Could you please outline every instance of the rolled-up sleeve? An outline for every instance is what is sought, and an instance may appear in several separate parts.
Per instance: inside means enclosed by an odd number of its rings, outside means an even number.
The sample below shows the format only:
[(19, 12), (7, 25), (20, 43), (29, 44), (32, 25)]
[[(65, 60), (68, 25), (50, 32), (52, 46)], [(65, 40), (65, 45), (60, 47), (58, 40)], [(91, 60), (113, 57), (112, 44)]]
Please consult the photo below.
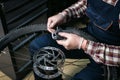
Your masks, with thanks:
[(92, 41), (88, 41), (87, 47), (85, 51), (85, 53), (89, 54), (94, 60), (95, 61), (98, 63), (102, 63), (109, 66), (119, 66), (120, 64), (120, 46), (109, 45), (101, 43), (97, 43)]
[(66, 9), (62, 11), (67, 14), (66, 17), (67, 15), (67, 20), (70, 20), (72, 18), (79, 18), (86, 13), (85, 12), (85, 11), (87, 7), (87, 0), (79, 0), (79, 1), (67, 8), (68, 9)]

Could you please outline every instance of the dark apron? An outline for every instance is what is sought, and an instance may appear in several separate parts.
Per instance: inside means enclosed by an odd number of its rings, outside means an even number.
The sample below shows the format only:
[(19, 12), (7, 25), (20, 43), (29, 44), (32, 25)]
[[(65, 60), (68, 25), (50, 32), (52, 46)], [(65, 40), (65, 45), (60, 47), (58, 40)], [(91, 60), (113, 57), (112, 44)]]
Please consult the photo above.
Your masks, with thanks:
[[(103, 0), (88, 0), (88, 4), (87, 8), (88, 7), (86, 11), (86, 15), (89, 17), (90, 21), (89, 25), (88, 23), (88, 28), (87, 28), (89, 33), (92, 35), (100, 42), (112, 45), (116, 45), (120, 46), (120, 35), (119, 22), (120, 6), (120, 0), (117, 2), (116, 6), (114, 6), (102, 1)], [(110, 73), (108, 74), (112, 75), (110, 76), (110, 80), (118, 80), (118, 76), (117, 76), (119, 72), (120, 69), (117, 67), (109, 67)], [(91, 62), (95, 64), (96, 66), (96, 64), (91, 58)], [(106, 70), (107, 75), (108, 73), (107, 73), (108, 71)]]

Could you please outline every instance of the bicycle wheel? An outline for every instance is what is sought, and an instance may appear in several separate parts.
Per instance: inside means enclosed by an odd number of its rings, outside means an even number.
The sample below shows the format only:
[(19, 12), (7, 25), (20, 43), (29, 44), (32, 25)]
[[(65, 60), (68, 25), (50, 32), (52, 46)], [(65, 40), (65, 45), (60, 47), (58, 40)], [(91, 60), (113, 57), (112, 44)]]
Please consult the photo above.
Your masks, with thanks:
[[(28, 48), (24, 44), (29, 45), (29, 42), (28, 44), (24, 43), (27, 42), (25, 41), (32, 38), (36, 36), (38, 32), (39, 34), (40, 32), (40, 35), (45, 32), (47, 32), (46, 25), (47, 24), (35, 24), (37, 25), (32, 25), (17, 29), (13, 30), (6, 35), (0, 39), (0, 46), (1, 56), (3, 52), (3, 54), (6, 55), (5, 53), (7, 53), (3, 51), (10, 43), (10, 47), (12, 44), (12, 47), (10, 51), (12, 56), (11, 57), (15, 63), (18, 63), (16, 64), (13, 66), (19, 68), (21, 67), (21, 65), (25, 65), (25, 67), (29, 67), (24, 64), (26, 63), (20, 63), (23, 61), (32, 62), (31, 57), (27, 54), (26, 56), (25, 52), (28, 52), (29, 54)], [(62, 68), (59, 67), (64, 64), (64, 60), (65, 58), (64, 53), (60, 50), (53, 47), (46, 47), (42, 49), (39, 49), (41, 50), (35, 54), (37, 55), (35, 55), (33, 60), (34, 64), (33, 68), (27, 68), (29, 69), (33, 69), (36, 73), (40, 74), (42, 73), (36, 72), (40, 70), (38, 68), (41, 68), (43, 70), (47, 69), (48, 70), (53, 70), (57, 68), (59, 68), (60, 73), (68, 77), (72, 77), (64, 73)], [(75, 31), (77, 30), (72, 31), (68, 29), (66, 30), (62, 30), (65, 32), (73, 33), (81, 36), (90, 40), (96, 40), (95, 38), (88, 34), (83, 31), (79, 30), (81, 31)], [(1, 68), (8, 67), (12, 66), (12, 65), (1, 63), (5, 65), (6, 66), (1, 66)], [(47, 78), (51, 79), (57, 76), (53, 75), (51, 76), (53, 77), (44, 77), (42, 78)], [(16, 69), (16, 73), (20, 74), (18, 73), (23, 69)], [(54, 54), (56, 53), (58, 52), (62, 53), (62, 55)], [(44, 57), (42, 56), (47, 57), (47, 59), (43, 58), (43, 61), (42, 61), (41, 57)], [(20, 44), (22, 40), (24, 42), (18, 46), (19, 42)], [(44, 67), (44, 66), (45, 65), (46, 66), (50, 66), (45, 68)], [(72, 64), (75, 62), (71, 63), (71, 62), (67, 64)], [(40, 53), (42, 52), (43, 54), (39, 54), (40, 51)], [(17, 48), (13, 46), (16, 46), (17, 44)], [(43, 63), (41, 62), (45, 62), (43, 66)], [(24, 48), (24, 50), (22, 49), (20, 48)], [(59, 57), (58, 58), (58, 59), (55, 58)], [(26, 38), (27, 35), (27, 40)], [(23, 51), (26, 50), (28, 51)], [(48, 54), (51, 53), (53, 54)], [(17, 59), (18, 61), (15, 60)], [(50, 67), (53, 66), (55, 67)], [(44, 75), (40, 76), (41, 77)], [(47, 56), (46, 54), (47, 52)], [(16, 65), (18, 64), (20, 65)], [(59, 75), (58, 73), (57, 75)], [(22, 52), (19, 52), (20, 51)], [(56, 60), (53, 60), (54, 59)], [(59, 62), (56, 62), (57, 61)], [(36, 67), (37, 66), (37, 69)]]
[[(26, 74), (28, 69), (29, 69), (29, 72), (32, 67), (31, 67), (28, 65), (30, 65), (32, 61), (31, 60), (30, 54), (28, 49), (29, 43), (31, 40), (32, 39), (37, 36), (41, 35), (47, 32), (46, 25), (47, 24), (38, 24), (34, 25), (31, 25), (27, 26), (17, 29), (13, 30), (4, 36), (0, 38), (0, 50), (1, 54), (0, 59), (1, 60), (0, 63), (0, 70), (1, 70), (7, 74), (11, 77), (11, 73), (8, 71), (6, 71), (11, 69), (11, 68), (9, 69), (9, 67), (14, 67), (15, 71), (16, 72), (12, 71), (17, 75), (18, 75), (22, 74), (23, 72), (23, 70), (26, 70), (23, 75), (25, 75)], [(7, 60), (11, 60), (13, 61), (10, 61), (14, 63), (9, 63), (9, 61), (5, 61)], [(8, 47), (9, 47), (9, 50), (5, 48)], [(29, 66), (30, 67), (30, 68), (25, 68), (27, 67)], [(4, 77), (3, 75), (1, 78)], [(19, 76), (17, 77), (20, 78)], [(10, 55), (9, 53), (10, 51)], [(22, 69), (23, 67), (24, 69)], [(25, 54), (22, 54), (23, 53)], [(8, 59), (9, 58), (11, 59)]]

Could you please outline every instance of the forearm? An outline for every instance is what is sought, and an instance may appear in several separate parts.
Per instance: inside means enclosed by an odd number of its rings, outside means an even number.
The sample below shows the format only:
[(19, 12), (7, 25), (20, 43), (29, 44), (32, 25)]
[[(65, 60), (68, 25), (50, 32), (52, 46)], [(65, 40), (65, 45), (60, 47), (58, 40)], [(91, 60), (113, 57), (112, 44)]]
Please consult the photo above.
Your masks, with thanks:
[(120, 65), (120, 56), (119, 58), (120, 54), (120, 46), (109, 45), (101, 43), (97, 43), (92, 41), (84, 40), (82, 45), (82, 49), (84, 50), (86, 54), (88, 54), (98, 63), (102, 63), (109, 66), (116, 66)]

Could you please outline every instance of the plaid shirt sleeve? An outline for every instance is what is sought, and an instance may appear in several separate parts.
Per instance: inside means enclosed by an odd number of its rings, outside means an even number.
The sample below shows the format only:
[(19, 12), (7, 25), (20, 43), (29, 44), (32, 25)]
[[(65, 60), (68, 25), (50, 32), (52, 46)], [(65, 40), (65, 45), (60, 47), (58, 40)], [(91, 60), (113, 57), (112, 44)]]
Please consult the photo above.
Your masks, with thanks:
[[(68, 20), (72, 18), (78, 18), (85, 14), (85, 11), (87, 7), (87, 0), (78, 0), (78, 2), (77, 2), (71, 6), (64, 10), (62, 11), (68, 13), (64, 15), (68, 16), (67, 17), (67, 21)], [(116, 5), (119, 0), (102, 0), (102, 1), (114, 6)]]
[(79, 18), (86, 13), (85, 12), (85, 11), (87, 7), (87, 0), (77, 0), (79, 1), (67, 8), (68, 9), (63, 10), (63, 14), (64, 13), (68, 14), (66, 16), (68, 21), (69, 20), (72, 18)]
[(119, 66), (120, 64), (120, 46), (108, 45), (101, 43), (97, 43), (92, 41), (88, 41), (87, 47), (85, 51), (85, 52), (91, 56), (97, 63), (102, 63), (109, 66)]

